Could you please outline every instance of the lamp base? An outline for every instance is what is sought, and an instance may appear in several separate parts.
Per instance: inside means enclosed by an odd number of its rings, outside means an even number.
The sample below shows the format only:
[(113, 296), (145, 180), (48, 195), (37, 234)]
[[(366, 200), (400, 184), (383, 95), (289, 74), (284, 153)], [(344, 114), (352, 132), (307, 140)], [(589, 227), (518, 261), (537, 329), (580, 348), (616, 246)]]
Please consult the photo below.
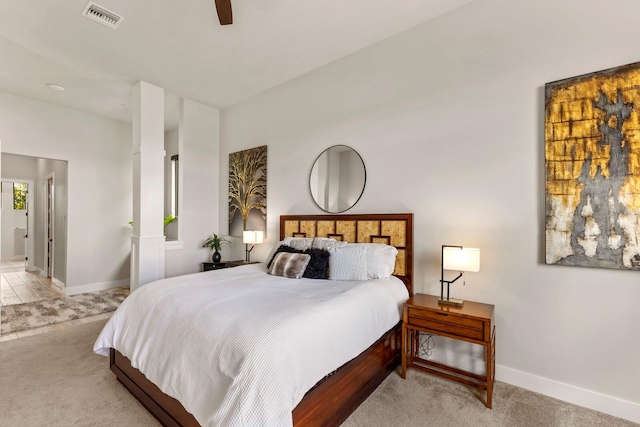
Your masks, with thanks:
[(451, 306), (462, 307), (464, 303), (464, 300), (463, 300), (451, 298), (449, 299), (440, 299), (438, 300), (438, 304), (443, 305), (449, 305)]

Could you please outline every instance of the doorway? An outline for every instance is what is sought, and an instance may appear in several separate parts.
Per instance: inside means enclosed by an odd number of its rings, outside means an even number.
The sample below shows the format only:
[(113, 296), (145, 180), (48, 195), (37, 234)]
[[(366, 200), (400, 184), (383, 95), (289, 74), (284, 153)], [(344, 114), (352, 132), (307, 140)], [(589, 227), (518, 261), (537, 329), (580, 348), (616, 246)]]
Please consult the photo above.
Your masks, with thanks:
[(53, 273), (54, 265), (54, 246), (53, 241), (55, 233), (54, 232), (54, 223), (55, 225), (54, 216), (54, 175), (51, 174), (46, 177), (45, 191), (46, 203), (46, 209), (45, 240), (45, 271), (48, 278), (54, 277)]
[(27, 222), (27, 198), (28, 184), (17, 180), (3, 179), (1, 184), (2, 200), (2, 237), (1, 248), (3, 264), (3, 269), (20, 270), (24, 271), (26, 269), (25, 265), (27, 244), (25, 241)]
[(2, 210), (2, 240), (1, 253), (2, 259), (25, 264), (21, 268), (27, 271), (34, 271), (35, 249), (35, 236), (29, 232), (34, 229), (35, 215), (32, 216), (34, 181), (22, 179), (2, 178), (2, 198), (1, 202)]
[(34, 182), (30, 180), (3, 178), (1, 182), (2, 206), (2, 241), (0, 270), (1, 276), (0, 286), (1, 290), (0, 304), (4, 306), (33, 302), (58, 297), (62, 294), (52, 286), (51, 281), (35, 271), (34, 262), (34, 217), (32, 210), (33, 205)]
[[(12, 252), (7, 252), (6, 242), (0, 263), (1, 275), (0, 285), (1, 289), (0, 305), (12, 305), (54, 299), (63, 296), (66, 279), (66, 231), (67, 197), (67, 175), (68, 166), (66, 161), (2, 153), (1, 161), (2, 179), (4, 190), (0, 239), (12, 238)], [(14, 207), (13, 182), (26, 183), (26, 204), (23, 209), (9, 209)], [(10, 226), (6, 218), (9, 213), (26, 220), (26, 223)], [(20, 194), (21, 186), (16, 185), (16, 195)], [(24, 245), (24, 252), (20, 251)]]

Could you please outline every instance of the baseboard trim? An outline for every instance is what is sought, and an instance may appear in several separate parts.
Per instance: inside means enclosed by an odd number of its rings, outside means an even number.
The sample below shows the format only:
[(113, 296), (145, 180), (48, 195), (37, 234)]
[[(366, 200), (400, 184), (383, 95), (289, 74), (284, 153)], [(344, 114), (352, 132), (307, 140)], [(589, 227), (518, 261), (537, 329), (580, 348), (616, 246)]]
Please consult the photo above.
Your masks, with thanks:
[(520, 387), (548, 396), (594, 410), (637, 423), (640, 423), (640, 404), (625, 400), (553, 380), (535, 375), (497, 364), (496, 367), (496, 380)]
[(77, 294), (105, 290), (117, 287), (125, 287), (130, 285), (130, 279), (124, 279), (122, 280), (113, 281), (105, 282), (101, 282), (71, 287), (67, 286), (64, 290), (65, 295), (75, 295)]
[(64, 292), (64, 290), (66, 286), (64, 283), (59, 280), (55, 278), (52, 278), (52, 284), (57, 287)]

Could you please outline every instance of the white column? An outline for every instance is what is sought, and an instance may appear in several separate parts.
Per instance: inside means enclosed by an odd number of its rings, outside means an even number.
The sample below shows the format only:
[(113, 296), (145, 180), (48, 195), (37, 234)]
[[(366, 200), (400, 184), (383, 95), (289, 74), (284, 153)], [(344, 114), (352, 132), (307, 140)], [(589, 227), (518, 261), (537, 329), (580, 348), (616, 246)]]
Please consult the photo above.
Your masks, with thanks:
[(133, 216), (133, 227), (131, 261), (131, 292), (145, 284), (165, 277), (165, 239), (163, 231), (164, 199), (164, 89), (140, 80), (133, 88)]
[[(0, 242), (1, 240), (1, 219), (2, 215), (1, 214), (2, 210), (0, 206)], [(2, 275), (0, 275), (0, 283), (3, 279), (2, 278)], [(0, 153), (1, 151), (1, 139), (0, 141)], [(0, 155), (0, 166), (1, 164), (1, 153)], [(0, 178), (1, 176), (1, 168), (0, 170)], [(1, 319), (0, 321), (0, 327), (1, 325)], [(1, 260), (1, 255), (0, 258)], [(1, 331), (0, 333), (1, 336)], [(0, 329), (1, 330), (1, 327)]]

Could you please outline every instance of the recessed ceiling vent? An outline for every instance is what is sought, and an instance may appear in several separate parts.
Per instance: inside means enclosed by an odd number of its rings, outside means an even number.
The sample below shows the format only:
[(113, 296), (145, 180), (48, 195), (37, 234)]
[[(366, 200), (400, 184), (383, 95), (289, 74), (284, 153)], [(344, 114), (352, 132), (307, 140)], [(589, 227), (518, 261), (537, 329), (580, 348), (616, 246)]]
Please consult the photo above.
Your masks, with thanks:
[(109, 10), (90, 1), (87, 5), (82, 13), (82, 15), (86, 17), (109, 27), (113, 29), (116, 29), (124, 19), (123, 17)]

